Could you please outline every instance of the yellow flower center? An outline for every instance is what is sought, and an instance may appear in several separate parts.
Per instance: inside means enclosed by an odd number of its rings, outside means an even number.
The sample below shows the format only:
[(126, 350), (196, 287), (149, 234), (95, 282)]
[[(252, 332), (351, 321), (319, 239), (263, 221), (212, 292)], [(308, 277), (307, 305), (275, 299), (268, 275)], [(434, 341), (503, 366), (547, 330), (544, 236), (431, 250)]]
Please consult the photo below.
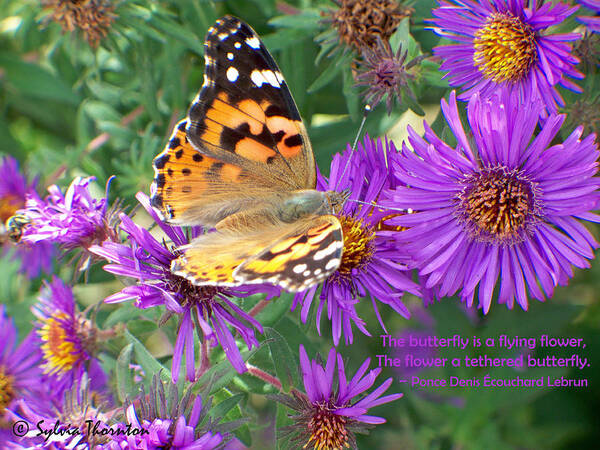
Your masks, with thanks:
[(375, 230), (370, 226), (364, 224), (362, 220), (358, 220), (350, 216), (340, 215), (338, 218), (342, 226), (344, 241), (342, 260), (338, 269), (338, 273), (343, 276), (350, 276), (354, 269), (363, 270), (371, 260), (375, 249), (374, 248)]
[(473, 57), (475, 66), (483, 73), (484, 77), (497, 83), (508, 82), (514, 83), (527, 76), (531, 68), (537, 60), (536, 37), (533, 28), (528, 24), (524, 23), (518, 18), (506, 13), (495, 13), (489, 17), (485, 26), (475, 32), (474, 46), (476, 50)]
[(0, 416), (2, 416), (6, 407), (10, 404), (14, 397), (14, 376), (5, 374), (5, 368), (0, 365)]
[(478, 240), (496, 243), (516, 243), (522, 241), (527, 230), (539, 217), (539, 206), (535, 200), (539, 189), (536, 183), (532, 183), (517, 171), (500, 167), (482, 170), (465, 181), (465, 186), (459, 197), (459, 215), (469, 226), (472, 236)]
[(336, 415), (325, 409), (321, 409), (316, 412), (311, 419), (308, 425), (311, 434), (308, 442), (302, 448), (311, 448), (321, 450), (339, 450), (350, 447), (348, 440), (348, 432), (346, 428), (346, 419), (344, 416)]
[(74, 344), (66, 339), (67, 333), (60, 321), (69, 317), (64, 313), (58, 313), (47, 319), (45, 324), (38, 332), (44, 344), (42, 346), (45, 361), (44, 368), (44, 373), (65, 373), (72, 369), (78, 357)]

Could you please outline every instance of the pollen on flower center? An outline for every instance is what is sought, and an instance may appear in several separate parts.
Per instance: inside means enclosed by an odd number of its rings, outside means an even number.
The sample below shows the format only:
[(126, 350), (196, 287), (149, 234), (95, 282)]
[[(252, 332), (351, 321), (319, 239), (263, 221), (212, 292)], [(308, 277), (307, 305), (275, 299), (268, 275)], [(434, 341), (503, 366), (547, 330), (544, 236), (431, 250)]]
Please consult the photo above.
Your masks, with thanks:
[(0, 416), (4, 413), (5, 408), (10, 404), (14, 397), (14, 392), (13, 388), (14, 384), (14, 376), (5, 374), (5, 368), (0, 366)]
[(458, 198), (459, 202), (458, 208), (460, 217), (470, 229), (472, 237), (478, 240), (507, 244), (521, 242), (531, 226), (538, 221), (540, 207), (536, 198), (539, 188), (515, 169), (512, 170), (502, 167), (484, 169), (464, 180), (464, 187)]
[(375, 237), (375, 230), (371, 227), (364, 224), (362, 220), (358, 220), (350, 216), (340, 215), (338, 218), (342, 226), (344, 241), (342, 260), (338, 270), (339, 274), (348, 276), (352, 274), (353, 269), (357, 269), (362, 270), (371, 260), (375, 249), (373, 241)]
[(497, 83), (508, 82), (517, 82), (526, 76), (537, 59), (536, 36), (532, 27), (528, 24), (522, 22), (520, 18), (507, 13), (496, 13), (491, 15), (485, 26), (475, 32), (474, 46), (475, 50), (473, 58), (475, 64), (485, 77)]
[(211, 301), (222, 291), (218, 287), (206, 285), (204, 286), (199, 286), (195, 285), (185, 278), (175, 275), (170, 272), (166, 272), (165, 277), (168, 281), (169, 290), (180, 295), (178, 300), (181, 305), (185, 307), (192, 306), (200, 306), (207, 310), (210, 314), (211, 306)]
[(64, 373), (71, 370), (78, 358), (74, 343), (66, 339), (67, 335), (67, 331), (64, 327), (63, 322), (64, 319), (69, 320), (68, 316), (62, 312), (47, 319), (43, 327), (39, 330), (39, 334), (43, 342), (42, 349), (46, 362), (45, 373)]
[(348, 432), (346, 426), (347, 418), (341, 415), (332, 414), (328, 409), (324, 408), (316, 411), (308, 424), (310, 435), (310, 439), (302, 448), (311, 448), (308, 446), (312, 445), (314, 449), (341, 449), (345, 447), (349, 448), (348, 437)]

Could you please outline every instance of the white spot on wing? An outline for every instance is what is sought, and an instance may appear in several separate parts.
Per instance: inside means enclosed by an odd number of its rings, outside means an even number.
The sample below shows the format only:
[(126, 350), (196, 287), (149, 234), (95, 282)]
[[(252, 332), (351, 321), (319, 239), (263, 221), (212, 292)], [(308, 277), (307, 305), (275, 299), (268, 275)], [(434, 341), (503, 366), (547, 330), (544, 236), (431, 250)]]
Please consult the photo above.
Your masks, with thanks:
[(277, 88), (281, 87), (274, 72), (270, 70), (264, 70), (260, 71), (256, 69), (252, 71), (250, 78), (257, 87), (261, 87), (263, 83), (268, 83), (273, 87)]
[(310, 270), (307, 270), (303, 272), (303, 276), (306, 277), (308, 277), (309, 276), (311, 272)]
[(234, 45), (235, 48), (237, 49), (241, 48), (241, 46), (240, 42), (236, 42)]
[(263, 83), (266, 83), (267, 81), (259, 70), (253, 70), (250, 77), (252, 81), (257, 87), (261, 87)]
[(234, 67), (229, 67), (226, 74), (227, 75), (227, 79), (231, 82), (235, 82), (238, 78), (239, 74), (238, 70)]
[(229, 60), (233, 60), (234, 58), (234, 57), (233, 53), (229, 52), (227, 53), (227, 57)]
[(275, 74), (276, 78), (279, 83), (280, 84), (284, 82), (284, 79), (282, 75), (279, 71), (276, 71)]
[(274, 87), (278, 88), (281, 86), (280, 85), (273, 71), (269, 70), (263, 70), (263, 75), (269, 84)]
[(218, 38), (221, 42), (222, 41), (228, 37), (230, 35), (227, 33), (222, 33), (218, 34)]
[(339, 258), (335, 258), (328, 261), (325, 267), (326, 270), (331, 270), (336, 268), (339, 266), (340, 260)]
[(257, 49), (261, 48), (260, 47), (260, 43), (259, 39), (255, 36), (246, 39), (246, 44), (252, 48)]
[(298, 274), (306, 270), (307, 269), (307, 265), (305, 264), (297, 264), (293, 269), (294, 273), (296, 273)]
[(333, 254), (336, 250), (340, 248), (340, 242), (334, 241), (336, 242), (333, 242), (327, 247), (323, 249), (316, 252), (313, 259), (318, 261), (324, 258), (329, 255)]

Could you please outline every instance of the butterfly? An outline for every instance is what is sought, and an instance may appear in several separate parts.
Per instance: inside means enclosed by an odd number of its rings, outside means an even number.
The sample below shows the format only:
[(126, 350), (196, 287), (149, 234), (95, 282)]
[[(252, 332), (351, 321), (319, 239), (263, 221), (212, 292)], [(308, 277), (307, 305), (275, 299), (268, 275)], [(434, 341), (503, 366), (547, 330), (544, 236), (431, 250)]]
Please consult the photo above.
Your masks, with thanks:
[(252, 28), (234, 16), (224, 16), (209, 29), (205, 41), (205, 69), (203, 86), (192, 103), (186, 118), (176, 125), (165, 149), (153, 161), (155, 176), (151, 188), (151, 202), (169, 223), (182, 226), (200, 225), (214, 229), (180, 248), (180, 256), (171, 262), (171, 271), (197, 285), (234, 286), (245, 284), (271, 283), (293, 292), (302, 291), (324, 280), (340, 266), (343, 250), (343, 229), (335, 214), (346, 200), (347, 193), (317, 191), (315, 161), (308, 135), (290, 91), (276, 63)]

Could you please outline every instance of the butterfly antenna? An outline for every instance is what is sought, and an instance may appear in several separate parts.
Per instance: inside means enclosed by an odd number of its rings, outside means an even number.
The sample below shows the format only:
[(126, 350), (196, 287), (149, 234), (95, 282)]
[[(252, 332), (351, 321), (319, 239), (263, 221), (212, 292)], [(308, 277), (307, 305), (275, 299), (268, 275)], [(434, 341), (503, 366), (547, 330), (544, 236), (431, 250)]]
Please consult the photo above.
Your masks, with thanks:
[(366, 202), (355, 199), (350, 199), (350, 198), (346, 201), (354, 202), (365, 205), (367, 205), (374, 208), (378, 208), (386, 210), (397, 211), (407, 214), (413, 213), (411, 209), (395, 208), (387, 206), (381, 206), (377, 204), (370, 202)]
[(354, 153), (360, 136), (366, 120), (368, 114), (371, 110), (371, 106), (367, 104), (364, 109), (363, 116), (359, 129), (352, 146), (351, 153), (347, 161), (343, 171), (341, 175), (336, 182), (336, 186), (335, 190), (337, 190), (339, 182), (343, 179), (345, 174), (348, 169), (349, 165)]

